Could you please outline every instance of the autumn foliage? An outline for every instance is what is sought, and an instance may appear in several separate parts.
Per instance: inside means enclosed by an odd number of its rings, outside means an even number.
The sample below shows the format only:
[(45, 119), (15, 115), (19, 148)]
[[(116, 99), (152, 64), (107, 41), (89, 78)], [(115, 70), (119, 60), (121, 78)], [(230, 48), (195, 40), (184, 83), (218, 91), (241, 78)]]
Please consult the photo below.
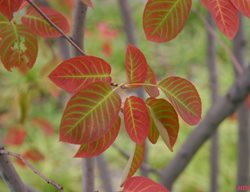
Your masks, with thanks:
[[(181, 77), (168, 77), (158, 82), (154, 72), (140, 48), (129, 44), (125, 53), (126, 57), (125, 61), (127, 81), (119, 85), (112, 81), (110, 64), (101, 58), (94, 56), (85, 55), (71, 58), (60, 63), (49, 75), (49, 79), (58, 86), (72, 95), (67, 104), (62, 116), (60, 128), (60, 141), (79, 145), (75, 157), (87, 158), (96, 156), (103, 152), (112, 145), (119, 133), (122, 118), (123, 117), (127, 135), (135, 145), (123, 175), (122, 183), (125, 192), (132, 192), (139, 187), (143, 192), (156, 191), (167, 192), (163, 187), (148, 179), (141, 177), (132, 177), (143, 161), (144, 153), (144, 145), (147, 139), (154, 145), (160, 137), (172, 152), (179, 134), (179, 117), (189, 125), (195, 125), (199, 123), (202, 114), (201, 99), (194, 85), (189, 81)], [(46, 19), (24, 0), (0, 0), (0, 53), (2, 64), (9, 71), (15, 67), (24, 73), (31, 69), (36, 61), (38, 50), (38, 37), (53, 38), (67, 35), (71, 28), (67, 18), (59, 12), (47, 7), (39, 7), (40, 11), (47, 15)], [(148, 0), (145, 7), (143, 17), (143, 27), (147, 39), (156, 42), (167, 42), (175, 38), (183, 29), (189, 16), (192, 5), (192, 0)], [(234, 38), (238, 30), (239, 20), (239, 11), (249, 17), (250, 8), (248, 0), (202, 0), (202, 2), (212, 14), (220, 30), (230, 39)], [(148, 97), (144, 100), (135, 95), (128, 97), (123, 101), (118, 93), (118, 89), (134, 89), (143, 87)], [(9, 131), (21, 135), (20, 139), (11, 136), (7, 143), (18, 144), (25, 139), (25, 134), (21, 129), (13, 128)], [(33, 121), (43, 127), (45, 134), (52, 134), (50, 126), (40, 119)], [(21, 8), (26, 13), (17, 21), (14, 16)], [(89, 7), (94, 7), (91, 1), (83, 0)], [(61, 33), (47, 21), (48, 19), (62, 31)], [(26, 152), (27, 157), (36, 159), (31, 152)], [(41, 154), (38, 159), (43, 159)]]

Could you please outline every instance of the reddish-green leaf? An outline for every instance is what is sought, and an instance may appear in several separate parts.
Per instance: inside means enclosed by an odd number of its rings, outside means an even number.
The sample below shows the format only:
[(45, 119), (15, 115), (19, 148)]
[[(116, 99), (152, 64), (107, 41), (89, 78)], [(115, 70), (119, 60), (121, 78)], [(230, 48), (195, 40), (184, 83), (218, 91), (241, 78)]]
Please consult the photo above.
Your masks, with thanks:
[(121, 181), (121, 186), (123, 186), (123, 185), (126, 180), (134, 175), (143, 162), (144, 158), (144, 152), (145, 148), (144, 144), (142, 145), (141, 145), (136, 144), (133, 149), (133, 152), (131, 154), (127, 164), (124, 170)]
[(250, 0), (231, 0), (231, 1), (236, 8), (242, 13), (246, 16), (250, 18)]
[[(139, 49), (132, 45), (128, 45), (126, 53), (126, 70), (128, 83), (142, 83), (146, 80), (147, 76), (148, 65), (145, 57), (141, 51)], [(133, 87), (139, 87), (135, 85), (134, 85)]]
[(24, 151), (23, 157), (26, 159), (30, 160), (34, 162), (38, 162), (44, 160), (45, 158), (45, 156), (40, 152), (41, 151), (35, 148), (32, 148), (30, 149), (25, 152)]
[(12, 19), (13, 15), (13, 13), (17, 11), (23, 2), (23, 0), (0, 0), (0, 13), (1, 13), (7, 17), (8, 19)]
[(165, 100), (163, 99), (159, 99), (149, 98), (146, 103), (150, 106), (151, 110), (152, 118), (160, 134), (164, 141), (171, 151), (173, 150), (173, 147), (177, 139), (179, 130), (179, 125), (178, 116), (175, 110), (171, 104)]
[(145, 103), (141, 98), (133, 96), (126, 98), (126, 100), (124, 106), (124, 121), (127, 132), (130, 137), (135, 143), (139, 144), (143, 144), (149, 133), (150, 124), (150, 120), (149, 113), (147, 107)]
[(144, 11), (143, 20), (143, 25), (144, 29), (147, 39), (156, 42), (165, 42), (169, 41), (177, 36), (181, 31), (184, 27), (189, 16), (192, 4), (192, 0), (148, 0)]
[(33, 123), (39, 126), (42, 130), (46, 136), (50, 136), (53, 135), (54, 131), (54, 127), (53, 126), (48, 120), (41, 118), (38, 117), (33, 119)]
[(225, 34), (229, 39), (233, 39), (237, 33), (239, 26), (239, 17), (237, 9), (234, 6), (230, 0), (212, 0), (208, 1), (203, 1), (203, 3), (208, 9), (211, 13), (217, 25), (221, 32)]
[[(28, 27), (31, 31), (33, 33), (37, 35), (39, 35), (46, 38), (57, 37), (59, 37), (63, 35), (60, 33), (45, 20), (33, 7), (29, 8), (26, 14), (22, 18), (22, 23)], [(64, 31), (64, 33), (69, 33), (70, 29), (68, 21), (62, 14), (58, 12), (53, 9), (46, 7), (40, 7), (40, 8), (50, 19), (54, 24)]]
[(26, 130), (22, 127), (13, 127), (9, 128), (5, 137), (4, 138), (3, 143), (6, 145), (14, 145), (18, 146), (22, 144), (25, 140), (27, 133), (26, 135)]
[(102, 137), (95, 141), (94, 142), (81, 145), (75, 156), (76, 157), (88, 158), (96, 156), (100, 154), (110, 147), (113, 143), (118, 135), (120, 128), (120, 126), (121, 120), (119, 116), (118, 118), (109, 131)]
[(165, 93), (169, 100), (172, 104), (176, 110), (185, 122), (191, 125), (195, 125), (196, 124), (200, 121), (201, 117), (202, 108), (201, 105), (201, 100), (199, 95), (195, 87), (192, 83), (185, 79), (178, 77), (169, 77), (160, 82), (159, 86), (161, 90)]
[(37, 42), (37, 40), (35, 36), (31, 33), (30, 33), (29, 29), (22, 25), (18, 25), (13, 23), (10, 23), (7, 18), (5, 18), (1, 13), (0, 15), (0, 37), (2, 37), (2, 40), (0, 42), (0, 52), (1, 60), (4, 66), (7, 70), (11, 71), (11, 68), (16, 67), (20, 69), (25, 72), (32, 67), (36, 60), (38, 51)]
[(152, 144), (156, 144), (157, 141), (159, 137), (159, 132), (155, 124), (153, 117), (152, 111), (150, 110), (149, 109), (150, 115), (150, 128), (148, 138)]
[(89, 85), (72, 96), (67, 105), (62, 118), (60, 129), (60, 140), (65, 142), (77, 144), (86, 144), (97, 140), (105, 135), (110, 129), (115, 122), (118, 117), (119, 112), (121, 107), (121, 100), (119, 95), (113, 91), (111, 87), (107, 83), (103, 82), (96, 82)]
[(160, 93), (159, 94), (159, 90), (157, 86), (157, 80), (154, 72), (151, 67), (148, 66), (147, 77), (145, 81), (145, 84), (149, 84), (154, 85), (156, 86), (144, 86), (144, 88), (151, 98), (152, 97), (158, 97)]
[(161, 185), (149, 179), (144, 177), (136, 176), (137, 177), (132, 177), (127, 180), (124, 184), (124, 187), (123, 192), (168, 192), (168, 190)]
[(90, 7), (94, 7), (93, 6), (92, 0), (81, 0), (83, 3)]
[(111, 82), (111, 76), (110, 78), (111, 69), (110, 65), (106, 62), (103, 59), (92, 56), (81, 56), (79, 57), (72, 58), (70, 59), (65, 61), (58, 66), (49, 76), (50, 79), (58, 86), (71, 93), (79, 91), (81, 89), (87, 85), (94, 82), (101, 81), (109, 83)]

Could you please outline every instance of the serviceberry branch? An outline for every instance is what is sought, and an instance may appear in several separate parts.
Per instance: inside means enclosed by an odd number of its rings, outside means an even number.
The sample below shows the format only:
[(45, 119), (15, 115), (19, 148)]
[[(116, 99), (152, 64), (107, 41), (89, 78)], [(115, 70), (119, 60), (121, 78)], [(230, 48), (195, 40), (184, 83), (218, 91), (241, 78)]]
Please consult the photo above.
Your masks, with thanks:
[(57, 26), (41, 9), (33, 2), (30, 0), (26, 0), (43, 18), (53, 27), (65, 38), (65, 39), (83, 55), (85, 55), (84, 51), (68, 36), (64, 33), (64, 31)]
[(11, 152), (8, 151), (3, 148), (1, 148), (0, 151), (0, 155), (6, 155), (11, 156), (22, 161), (25, 165), (31, 169), (33, 173), (37, 175), (49, 184), (55, 187), (58, 191), (63, 192), (64, 192), (64, 190), (62, 186), (54, 181), (48, 178), (37, 170), (32, 164), (19, 154), (18, 154)]

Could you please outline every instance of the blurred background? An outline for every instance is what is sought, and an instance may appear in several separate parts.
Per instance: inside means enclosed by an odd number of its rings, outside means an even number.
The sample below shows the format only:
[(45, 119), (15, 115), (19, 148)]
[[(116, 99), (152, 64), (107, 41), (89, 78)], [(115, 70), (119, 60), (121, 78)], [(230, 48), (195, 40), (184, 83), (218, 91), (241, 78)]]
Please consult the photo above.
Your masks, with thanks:
[[(70, 96), (58, 88), (48, 79), (48, 75), (64, 58), (60, 43), (58, 39), (45, 40), (41, 38), (39, 42), (39, 56), (33, 69), (25, 76), (15, 69), (10, 73), (0, 67), (0, 139), (9, 151), (21, 154), (45, 175), (61, 184), (67, 192), (81, 192), (82, 174), (82, 160), (73, 157), (77, 149), (75, 146), (59, 142), (59, 136), (58, 131), (64, 106)], [(207, 12), (199, 1), (194, 1), (191, 14), (184, 29), (177, 38), (167, 44), (158, 44), (147, 41), (143, 32), (142, 19), (145, 0), (128, 0), (129, 12), (133, 25), (132, 31), (134, 38), (134, 42), (144, 53), (150, 66), (154, 69), (158, 80), (173, 75), (184, 77), (192, 81), (198, 90), (202, 100), (204, 116), (212, 104), (210, 82), (210, 73), (208, 65), (208, 43), (212, 41), (208, 39), (208, 28), (204, 22), (207, 18)], [(113, 82), (121, 83), (126, 81), (125, 70), (125, 53), (127, 44), (130, 40), (124, 29), (124, 21), (121, 12), (121, 3), (117, 0), (93, 0), (94, 8), (89, 9), (87, 13), (85, 36), (85, 52), (89, 55), (93, 55), (105, 59), (112, 67)], [(223, 121), (218, 130), (218, 152), (219, 156), (218, 191), (227, 192), (232, 192), (236, 190), (238, 153), (237, 149), (238, 137), (238, 119), (236, 114)], [(210, 155), (210, 141), (202, 146), (191, 162), (175, 183), (171, 191), (178, 192), (205, 192), (210, 191), (210, 166), (211, 162)], [(161, 139), (154, 145), (148, 143), (146, 162), (151, 169), (141, 171), (156, 181), (161, 181), (160, 171), (165, 168), (175, 155), (178, 150), (195, 127), (188, 126), (180, 119), (180, 130), (174, 152), (170, 152)], [(231, 54), (233, 53), (232, 42), (227, 39), (215, 28), (216, 36), (214, 49), (216, 52), (216, 77), (218, 81), (218, 95), (223, 96), (235, 80), (235, 72)], [(132, 148), (132, 143), (122, 125), (122, 129), (115, 143), (115, 147), (110, 147), (102, 156), (110, 173), (112, 184), (115, 191), (119, 190), (119, 181), (127, 161), (126, 154), (129, 154)], [(47, 192), (57, 191), (31, 172), (22, 162), (12, 159), (15, 166), (22, 179), (27, 185), (35, 187), (38, 191)], [(65, 14), (71, 22), (72, 19), (72, 11), (74, 7), (71, 1), (49, 0), (49, 6)], [(104, 191), (100, 171), (96, 168), (96, 187), (100, 192)], [(246, 20), (243, 27), (247, 35), (250, 31), (250, 22)], [(6, 186), (0, 180), (0, 192), (8, 192)], [(249, 41), (250, 36), (246, 35), (247, 41)], [(98, 163), (97, 159), (92, 159)]]

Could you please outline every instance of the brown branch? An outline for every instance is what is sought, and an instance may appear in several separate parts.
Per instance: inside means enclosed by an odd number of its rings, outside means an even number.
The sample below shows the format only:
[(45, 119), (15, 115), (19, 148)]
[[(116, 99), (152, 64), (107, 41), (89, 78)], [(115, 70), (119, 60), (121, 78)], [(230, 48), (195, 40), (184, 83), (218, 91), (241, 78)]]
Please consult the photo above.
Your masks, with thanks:
[(75, 47), (76, 50), (83, 55), (85, 55), (84, 51), (68, 36), (66, 35), (62, 29), (61, 29), (52, 21), (51, 20), (35, 3), (30, 0), (25, 0), (43, 17), (53, 28), (55, 28), (70, 44), (74, 47)]
[(33, 173), (37, 175), (49, 184), (53, 186), (58, 190), (62, 192), (64, 192), (64, 191), (63, 187), (54, 181), (48, 178), (41, 173), (24, 158), (19, 154), (18, 154), (11, 152), (7, 151), (3, 148), (1, 149), (0, 150), (0, 155), (6, 155), (11, 156), (22, 161), (25, 165), (31, 169)]
[(205, 118), (201, 122), (194, 130), (189, 136), (180, 149), (174, 158), (163, 171), (164, 177), (162, 178), (162, 182), (166, 186), (171, 188), (171, 187), (175, 181), (189, 164), (196, 153), (200, 148), (213, 134), (217, 129), (217, 128), (221, 122), (234, 113), (239, 106), (247, 97), (250, 92), (250, 67), (244, 69), (244, 72), (236, 81), (231, 87), (225, 96), (217, 100), (209, 110)]

